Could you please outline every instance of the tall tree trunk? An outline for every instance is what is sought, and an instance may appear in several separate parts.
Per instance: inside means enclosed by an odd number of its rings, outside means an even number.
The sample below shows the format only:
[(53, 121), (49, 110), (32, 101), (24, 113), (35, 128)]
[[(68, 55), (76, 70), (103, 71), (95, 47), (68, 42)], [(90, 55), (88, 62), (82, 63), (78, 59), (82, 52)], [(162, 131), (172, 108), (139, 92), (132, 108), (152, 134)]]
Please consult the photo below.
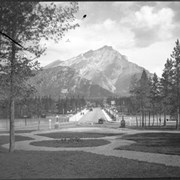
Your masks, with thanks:
[(136, 114), (136, 125), (138, 128), (138, 119)]
[(152, 126), (154, 126), (155, 117), (154, 116), (154, 104), (153, 107), (153, 121)]
[(177, 130), (179, 130), (180, 126), (180, 107), (178, 107), (177, 112)]
[(146, 110), (144, 113), (144, 125), (146, 128)]
[(144, 110), (142, 110), (142, 127), (144, 127)]
[(150, 115), (151, 115), (149, 110), (149, 127), (150, 125)]
[(10, 140), (9, 144), (10, 142), (9, 148), (9, 152), (13, 152), (15, 149), (15, 132), (14, 117), (14, 108), (15, 110), (14, 105), (15, 104), (14, 101), (15, 101), (14, 98), (14, 68), (15, 52), (15, 45), (12, 41), (12, 50), (11, 65), (10, 84), (10, 139), (8, 140)]
[(142, 115), (140, 113), (139, 117), (140, 121), (140, 125), (142, 128)]
[(164, 126), (166, 126), (166, 112), (164, 112)]
[(180, 79), (179, 78), (180, 74), (178, 66), (177, 68), (177, 98), (178, 102), (177, 113), (176, 129), (179, 130), (180, 126), (179, 128), (180, 118), (180, 113), (179, 115), (180, 111), (180, 94), (179, 90), (180, 91), (179, 83)]
[(15, 135), (14, 120), (14, 101), (13, 97), (10, 101), (10, 136), (9, 143), (10, 141), (9, 148), (9, 152), (13, 152), (15, 149)]
[(161, 113), (160, 111), (159, 118), (159, 124), (161, 127)]

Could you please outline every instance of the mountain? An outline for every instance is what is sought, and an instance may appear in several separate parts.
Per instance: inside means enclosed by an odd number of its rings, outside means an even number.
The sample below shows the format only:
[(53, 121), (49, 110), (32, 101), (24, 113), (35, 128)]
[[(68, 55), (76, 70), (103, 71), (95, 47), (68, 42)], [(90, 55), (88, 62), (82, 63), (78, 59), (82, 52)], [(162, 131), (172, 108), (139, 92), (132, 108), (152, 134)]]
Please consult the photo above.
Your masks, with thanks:
[(43, 69), (47, 69), (59, 66), (60, 63), (61, 65), (62, 61), (61, 60), (57, 60), (55, 61), (54, 61), (51, 63), (43, 67)]
[[(95, 84), (96, 84), (105, 89), (113, 93), (123, 96), (128, 96), (129, 94), (130, 84), (132, 77), (136, 76), (139, 79), (144, 68), (139, 66), (132, 62), (128, 61), (127, 57), (121, 54), (110, 46), (103, 46), (102, 48), (95, 50), (91, 50), (82, 54), (81, 54), (76, 57), (69, 59), (65, 61), (56, 61), (55, 65), (51, 63), (51, 67), (63, 66), (67, 66), (76, 70), (79, 74), (79, 75)], [(147, 74), (150, 76), (151, 74), (146, 70)], [(47, 65), (46, 68), (48, 67)]]
[(90, 81), (86, 79), (81, 77), (78, 72), (73, 69), (69, 67), (64, 66), (52, 67), (48, 66), (46, 67), (50, 67), (50, 68), (42, 70), (34, 77), (30, 79), (30, 83), (34, 85), (36, 87), (37, 91), (37, 95), (42, 96), (50, 96), (55, 99), (59, 98), (59, 96), (63, 96), (68, 95), (68, 96), (72, 95), (76, 95), (83, 96), (87, 98), (100, 98), (107, 97), (112, 95), (112, 93), (105, 89), (104, 89), (98, 85), (94, 84)]

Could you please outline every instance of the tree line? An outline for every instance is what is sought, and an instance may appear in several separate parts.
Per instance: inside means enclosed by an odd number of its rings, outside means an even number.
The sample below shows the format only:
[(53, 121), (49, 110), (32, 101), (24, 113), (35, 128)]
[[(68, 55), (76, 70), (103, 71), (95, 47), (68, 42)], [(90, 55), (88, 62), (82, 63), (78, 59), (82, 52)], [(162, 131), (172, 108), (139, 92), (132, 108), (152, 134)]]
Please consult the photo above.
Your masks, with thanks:
[[(86, 101), (84, 97), (76, 96), (61, 98), (60, 97), (56, 100), (52, 98), (50, 97), (52, 96), (44, 96), (42, 97), (34, 97), (18, 99), (15, 103), (15, 118), (25, 118), (23, 117), (30, 118), (38, 118), (53, 114), (62, 114), (73, 113), (81, 109), (86, 105)], [(1, 119), (5, 119), (9, 118), (9, 113), (8, 109), (9, 103), (8, 99), (4, 99), (6, 100), (0, 100), (0, 117)]]
[(9, 151), (13, 153), (15, 146), (15, 131), (14, 129), (15, 107), (21, 97), (27, 97), (35, 91), (33, 85), (29, 84), (27, 80), (31, 77), (36, 75), (37, 71), (42, 70), (38, 61), (37, 61), (40, 56), (44, 54), (47, 48), (45, 42), (48, 40), (52, 40), (58, 43), (68, 30), (74, 29), (80, 25), (74, 22), (75, 18), (75, 15), (78, 11), (79, 7), (77, 2), (69, 2), (64, 6), (57, 4), (48, 2), (43, 3), (38, 1), (30, 1), (26, 2), (20, 1), (1, 1), (0, 12), (0, 58), (0, 99), (8, 99), (9, 103), (10, 136), (10, 146)]
[[(142, 127), (147, 126), (145, 125), (151, 126), (155, 125), (155, 121), (157, 122), (162, 120), (165, 126), (166, 125), (167, 115), (170, 115), (176, 122), (176, 128), (179, 129), (180, 124), (179, 120), (180, 112), (180, 47), (179, 40), (177, 40), (173, 49), (172, 53), (170, 54), (170, 58), (167, 59), (163, 70), (162, 77), (159, 78), (155, 72), (150, 78), (148, 76), (145, 70), (143, 70), (140, 80), (135, 76), (132, 77), (131, 84), (130, 92), (131, 96), (129, 97), (114, 98), (117, 106), (121, 107), (125, 106), (128, 113), (133, 114), (141, 114), (141, 123)], [(153, 120), (152, 125), (150, 121), (150, 116), (152, 116)], [(106, 100), (110, 105), (111, 98)], [(146, 116), (148, 116), (149, 122), (146, 122)], [(163, 119), (160, 118), (163, 117)]]

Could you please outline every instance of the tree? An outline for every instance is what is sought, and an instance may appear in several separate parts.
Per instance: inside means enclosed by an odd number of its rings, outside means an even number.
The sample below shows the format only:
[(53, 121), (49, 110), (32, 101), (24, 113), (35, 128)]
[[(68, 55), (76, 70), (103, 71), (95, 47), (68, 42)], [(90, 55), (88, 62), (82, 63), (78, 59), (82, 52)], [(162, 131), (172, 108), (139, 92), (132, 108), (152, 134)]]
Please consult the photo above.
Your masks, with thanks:
[(131, 81), (130, 85), (130, 89), (131, 99), (133, 107), (133, 112), (137, 114), (138, 111), (140, 111), (140, 105), (139, 101), (138, 97), (139, 99), (138, 94), (139, 94), (138, 91), (138, 79), (136, 75), (134, 77), (133, 75)]
[(166, 123), (166, 117), (167, 113), (170, 113), (173, 105), (172, 103), (173, 89), (173, 61), (171, 59), (167, 59), (166, 63), (165, 64), (162, 76), (160, 80), (160, 93), (162, 106), (164, 113), (164, 126)]
[(177, 122), (176, 127), (177, 125), (177, 129), (179, 129), (180, 123), (180, 46), (179, 41), (178, 39), (175, 43), (176, 45), (173, 50), (173, 53), (172, 51), (171, 57), (173, 61), (173, 67), (174, 65), (173, 73), (174, 71), (173, 76), (173, 86), (174, 94), (173, 92), (174, 98), (174, 109), (176, 113), (174, 114), (178, 114), (176, 116)]
[[(15, 146), (14, 117), (14, 103), (17, 97), (25, 96), (33, 91), (34, 89), (31, 85), (27, 83), (27, 79), (32, 76), (34, 76), (36, 71), (40, 69), (37, 59), (39, 57), (44, 53), (46, 49), (45, 45), (41, 45), (43, 40), (54, 40), (57, 42), (61, 39), (65, 32), (80, 25), (77, 24), (72, 24), (72, 22), (75, 18), (74, 15), (78, 10), (78, 3), (73, 2), (66, 6), (65, 7), (57, 6), (53, 3), (49, 4), (45, 3), (45, 5), (37, 1), (31, 1), (26, 2), (20, 1), (2, 1), (0, 8), (0, 31), (2, 32), (0, 37), (0, 71), (1, 89), (3, 89), (4, 96), (9, 97), (10, 111), (10, 146), (9, 151), (13, 153)], [(19, 46), (12, 41), (6, 37), (2, 35), (2, 33), (7, 35), (16, 42), (23, 46), (21, 47)]]
[(161, 82), (161, 93), (164, 110), (164, 111), (169, 113), (174, 116), (175, 116), (176, 120), (176, 125), (177, 129), (179, 129), (180, 123), (180, 46), (179, 41), (178, 39), (175, 43), (176, 45), (173, 50), (170, 59), (167, 59), (164, 70), (162, 75)]
[(155, 111), (157, 113), (160, 107), (160, 86), (158, 76), (157, 77), (156, 73), (154, 73), (152, 79), (151, 79), (150, 94), (149, 99), (150, 97), (150, 102), (152, 106), (153, 112), (153, 126), (154, 124), (154, 115)]
[(131, 92), (132, 95), (136, 97), (134, 98), (138, 101), (136, 102), (139, 106), (139, 110), (141, 111), (142, 117), (142, 127), (146, 126), (145, 125), (145, 121), (144, 123), (145, 117), (145, 112), (146, 110), (149, 106), (149, 98), (150, 88), (150, 84), (149, 79), (145, 70), (143, 70), (140, 80), (136, 82), (137, 81), (135, 81), (133, 86), (130, 92)]

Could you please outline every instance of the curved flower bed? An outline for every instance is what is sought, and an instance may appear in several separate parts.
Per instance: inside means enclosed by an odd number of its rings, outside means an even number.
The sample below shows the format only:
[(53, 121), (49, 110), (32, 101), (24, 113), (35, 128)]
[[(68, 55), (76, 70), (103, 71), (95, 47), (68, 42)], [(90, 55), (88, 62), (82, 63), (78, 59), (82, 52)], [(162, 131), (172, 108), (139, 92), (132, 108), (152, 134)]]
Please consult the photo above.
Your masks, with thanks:
[(60, 140), (51, 140), (39, 141), (31, 142), (30, 144), (35, 146), (52, 147), (58, 147), (56, 148), (61, 147), (93, 147), (105, 145), (110, 143), (109, 141), (101, 139), (86, 139), (74, 138), (66, 139), (68, 138), (64, 138)]

